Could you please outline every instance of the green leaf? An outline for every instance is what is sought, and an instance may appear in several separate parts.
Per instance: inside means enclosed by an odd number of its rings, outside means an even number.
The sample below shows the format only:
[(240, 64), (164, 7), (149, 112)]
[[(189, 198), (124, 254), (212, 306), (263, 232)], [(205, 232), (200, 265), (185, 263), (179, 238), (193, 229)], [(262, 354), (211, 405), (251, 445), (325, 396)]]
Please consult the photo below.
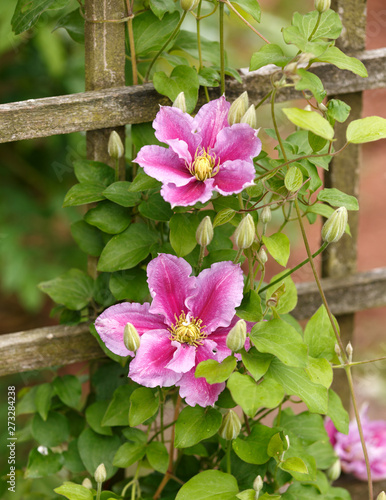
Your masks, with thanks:
[(130, 398), (131, 403), (129, 413), (129, 424), (131, 427), (135, 427), (141, 424), (150, 418), (158, 411), (159, 405), (159, 397), (158, 392), (155, 393), (152, 389), (145, 387), (140, 387), (133, 392)]
[(251, 322), (255, 322), (259, 321), (263, 319), (263, 314), (261, 306), (261, 300), (260, 296), (258, 292), (254, 290), (249, 290), (243, 297), (243, 299), (240, 305), (236, 310), (236, 313), (238, 317)]
[(199, 223), (199, 219), (197, 216), (190, 214), (175, 214), (171, 219), (169, 224), (170, 230), (170, 242), (178, 257), (182, 257), (190, 253), (194, 249), (197, 244), (195, 235)]
[(326, 310), (324, 306), (321, 306), (307, 323), (304, 334), (304, 340), (309, 349), (309, 355), (314, 358), (325, 358), (330, 361), (334, 359), (335, 355), (334, 347), (335, 349), (336, 338), (333, 330)]
[(253, 418), (256, 414), (257, 410), (262, 407), (271, 408), (275, 408), (280, 403), (284, 396), (284, 392), (281, 386), (272, 380), (264, 380), (258, 385), (250, 376), (236, 372), (231, 375), (227, 383), (227, 386), (235, 402), (240, 405), (243, 410), (249, 417)]
[(147, 283), (147, 277), (146, 273), (143, 269), (135, 268), (127, 271), (119, 271), (111, 274), (109, 286), (112, 293), (117, 300), (126, 300), (132, 302), (138, 302), (142, 303), (147, 297), (149, 295), (149, 291)]
[(301, 128), (312, 132), (317, 135), (330, 141), (334, 138), (334, 131), (328, 121), (322, 117), (319, 113), (312, 111), (307, 111), (302, 109), (296, 108), (284, 108), (283, 111), (289, 120), (295, 125)]
[[(180, 31), (174, 42), (173, 47), (172, 46), (173, 51), (184, 51), (196, 59), (198, 55), (197, 52), (197, 38), (196, 34), (190, 31), (180, 30)], [(219, 59), (220, 55), (220, 47), (219, 43), (208, 39), (202, 36), (201, 39), (202, 56), (205, 61), (211, 62), (215, 65), (218, 64)]]
[(341, 50), (334, 46), (331, 46), (325, 51), (321, 54), (317, 56), (316, 61), (330, 63), (334, 65), (343, 70), (348, 70), (362, 77), (368, 77), (368, 73), (366, 68), (363, 63), (354, 57), (350, 57), (343, 53)]
[(131, 221), (131, 212), (130, 210), (110, 201), (103, 201), (94, 208), (92, 208), (85, 214), (84, 219), (87, 223), (95, 227), (108, 234), (118, 234), (125, 230), (129, 225)]
[(269, 442), (267, 449), (267, 454), (271, 457), (275, 458), (276, 461), (279, 461), (284, 451), (288, 449), (288, 444), (284, 435), (282, 431), (273, 435)]
[(251, 340), (259, 352), (274, 354), (285, 364), (289, 366), (303, 367), (307, 365), (307, 347), (298, 332), (290, 325), (286, 322), (280, 319), (274, 319), (267, 322), (266, 321), (257, 323), (252, 329), (250, 336)]
[(297, 70), (297, 74), (301, 78), (295, 82), (295, 89), (300, 91), (303, 90), (309, 90), (314, 96), (318, 103), (321, 103), (327, 94), (325, 90), (322, 82), (318, 76), (301, 68)]
[(292, 433), (300, 439), (303, 445), (309, 445), (319, 441), (323, 441), (328, 442), (328, 435), (324, 427), (323, 418), (319, 415), (313, 414), (307, 411), (295, 415), (292, 410), (287, 409), (282, 412), (281, 426), (285, 429), (285, 433)]
[(170, 12), (170, 13), (175, 11), (176, 10), (176, 6), (173, 0), (150, 0), (150, 7), (153, 13), (154, 13), (161, 21), (164, 16), (165, 13)]
[(175, 430), (175, 448), (184, 448), (192, 446), (203, 440), (208, 438), (215, 434), (220, 427), (222, 420), (220, 412), (210, 407), (206, 408), (206, 409), (199, 406), (193, 407), (185, 407), (181, 412), (176, 423)]
[(308, 364), (306, 368), (306, 372), (309, 377), (311, 381), (322, 385), (328, 389), (331, 385), (333, 378), (333, 371), (331, 366), (329, 362), (324, 358), (315, 358), (309, 357)]
[[(85, 467), (80, 457), (78, 449), (78, 444), (77, 439), (73, 439), (73, 440), (69, 442), (67, 450), (62, 453), (64, 461), (64, 465), (70, 472), (75, 473), (79, 473), (85, 471)], [(82, 421), (84, 423), (83, 417), (79, 417)]]
[(75, 269), (71, 269), (71, 270), (52, 280), (40, 283), (39, 285), (39, 289), (46, 293), (56, 302), (63, 305), (72, 310), (80, 310), (87, 306), (92, 297), (93, 293), (94, 284), (92, 279), (82, 271)]
[(97, 183), (84, 182), (75, 185), (70, 188), (66, 195), (63, 203), (63, 207), (78, 206), (86, 204), (91, 203), (97, 202), (106, 199), (102, 193), (105, 188), (105, 186), (101, 184)]
[(256, 493), (254, 489), (247, 489), (249, 490), (245, 490), (236, 495), (236, 497), (240, 500), (255, 500), (256, 497), (255, 496)]
[(137, 205), (141, 199), (140, 193), (136, 192), (129, 192), (129, 189), (132, 185), (132, 183), (127, 181), (119, 181), (111, 184), (108, 188), (104, 190), (102, 194), (109, 200), (115, 203), (124, 207), (132, 207)]
[(104, 185), (106, 187), (114, 182), (115, 176), (114, 169), (104, 163), (95, 161), (87, 160), (78, 160), (74, 162), (74, 170), (76, 177), (80, 183), (95, 183)]
[(49, 409), (50, 409), (53, 392), (53, 386), (49, 383), (45, 383), (38, 386), (37, 387), (35, 396), (34, 401), (35, 401), (36, 409), (40, 415), (43, 420), (46, 422)]
[(55, 493), (59, 494), (65, 497), (70, 500), (93, 500), (93, 496), (92, 491), (87, 488), (83, 486), (69, 481), (65, 481), (61, 486), (54, 489)]
[[(284, 293), (280, 295), (280, 297), (277, 305), (275, 308), (277, 312), (281, 314), (285, 314), (290, 312), (296, 307), (298, 299), (297, 290), (292, 278), (290, 276), (280, 281), (275, 285), (269, 288), (266, 293), (266, 301), (284, 284)], [(271, 282), (275, 281), (288, 271), (282, 271), (282, 272), (272, 277)]]
[(326, 145), (327, 144), (327, 140), (320, 137), (311, 132), (308, 132), (308, 137), (309, 143), (313, 151), (313, 153), (317, 153), (323, 149)]
[(38, 20), (41, 14), (51, 6), (56, 0), (18, 0), (11, 22), (12, 28), (16, 35), (17, 35), (31, 28)]
[(147, 436), (145, 432), (139, 429), (129, 427), (125, 427), (127, 428), (122, 429), (122, 433), (127, 440), (130, 441), (134, 443), (138, 443), (145, 444), (147, 441)]
[(78, 447), (80, 456), (87, 470), (92, 477), (100, 463), (104, 463), (106, 469), (107, 479), (111, 478), (116, 473), (117, 468), (112, 465), (114, 457), (121, 443), (120, 439), (117, 435), (111, 436), (103, 436), (94, 432), (94, 431), (87, 427), (80, 435), (78, 439)]
[(374, 116), (352, 121), (349, 125), (347, 129), (347, 141), (351, 143), (358, 144), (372, 142), (377, 140), (386, 138), (386, 119), (377, 116)]
[(75, 222), (71, 225), (71, 232), (74, 239), (82, 251), (89, 255), (98, 257), (101, 253), (105, 245), (103, 239), (102, 233), (95, 227), (88, 224), (83, 220)]
[(292, 472), (292, 471), (297, 472), (304, 474), (308, 474), (308, 469), (306, 465), (301, 458), (297, 457), (290, 457), (280, 464), (280, 468), (283, 470), (287, 471)]
[(149, 255), (151, 246), (156, 243), (159, 236), (145, 225), (137, 223), (131, 225), (122, 233), (113, 237), (107, 244), (102, 253), (98, 263), (98, 270), (104, 272), (112, 272), (126, 269), (130, 269), (134, 267)]
[(160, 182), (144, 173), (142, 169), (138, 171), (136, 176), (131, 184), (129, 188), (129, 193), (136, 193), (150, 189), (156, 189), (162, 186)]
[(152, 441), (147, 447), (146, 451), (146, 455), (149, 462), (152, 467), (157, 471), (163, 474), (165, 474), (167, 470), (169, 459), (169, 455), (165, 445), (162, 442)]
[(211, 67), (205, 67), (200, 69), (198, 75), (200, 86), (204, 86), (215, 87), (219, 86), (220, 78), (220, 73), (216, 70)]
[(264, 354), (259, 352), (253, 347), (247, 351), (243, 350), (241, 353), (243, 363), (248, 371), (257, 382), (260, 378), (264, 376), (267, 371), (272, 360), (273, 356), (269, 354)]
[(46, 420), (44, 421), (39, 414), (35, 414), (32, 421), (32, 425), (31, 429), (33, 438), (41, 445), (48, 447), (53, 447), (58, 446), (68, 439), (69, 435), (69, 427), (67, 418), (63, 415), (57, 412), (49, 411)]
[(206, 360), (199, 363), (196, 368), (195, 375), (196, 378), (204, 377), (209, 384), (221, 383), (226, 381), (234, 370), (237, 364), (237, 359), (232, 355), (225, 358), (220, 364), (218, 361), (211, 359)]
[(328, 407), (328, 394), (326, 388), (318, 384), (313, 383), (308, 377), (303, 369), (287, 366), (275, 358), (271, 363), (268, 373), (280, 384), (281, 384), (287, 394), (299, 396), (306, 404), (312, 413), (321, 413), (326, 414)]
[(259, 23), (261, 19), (261, 12), (260, 7), (257, 1), (255, 0), (232, 0), (232, 4), (235, 4), (240, 6), (245, 12), (249, 14)]
[(75, 409), (79, 409), (82, 392), (82, 388), (80, 380), (76, 376), (72, 375), (65, 375), (61, 377), (56, 377), (53, 381), (53, 386), (60, 400), (66, 405), (70, 407)]
[(97, 433), (103, 435), (113, 435), (111, 427), (107, 426), (102, 426), (102, 421), (107, 409), (109, 404), (109, 400), (103, 400), (101, 401), (97, 401), (89, 406), (87, 408), (85, 412), (86, 421), (91, 428)]
[(328, 394), (329, 398), (328, 403), (328, 411), (327, 415), (330, 417), (338, 431), (347, 435), (349, 431), (349, 416), (347, 412), (343, 406), (340, 398), (330, 387)]
[(297, 12), (293, 15), (292, 26), (283, 30), (283, 35), (286, 43), (295, 43), (299, 48), (305, 52), (316, 53), (311, 50), (307, 50), (310, 46), (309, 41), (316, 40), (322, 38), (327, 38), (334, 39), (338, 38), (342, 30), (342, 24), (340, 20), (339, 15), (332, 10), (328, 10), (321, 15), (319, 20), (319, 13), (315, 10), (307, 14), (303, 15)]
[(177, 12), (173, 12), (172, 14), (165, 14), (161, 22), (151, 11), (146, 11), (143, 13), (135, 16), (133, 23), (133, 27), (135, 43), (136, 55), (141, 58), (146, 56), (150, 53), (160, 50), (178, 24), (181, 15)]
[(333, 448), (328, 439), (324, 442), (319, 441), (310, 445), (306, 448), (307, 454), (313, 456), (315, 460), (317, 468), (320, 469), (327, 469), (333, 465), (336, 461), (337, 457)]
[(273, 44), (268, 44), (262, 46), (259, 51), (254, 53), (252, 56), (250, 64), (250, 71), (254, 71), (259, 69), (269, 64), (274, 64), (280, 67), (284, 67), (289, 61), (290, 57), (286, 56), (280, 46)]
[(125, 426), (129, 424), (129, 411), (131, 403), (130, 400), (131, 395), (137, 387), (137, 385), (131, 384), (129, 385), (123, 385), (117, 388), (114, 392), (113, 397), (107, 409), (102, 421), (101, 426)]
[(184, 92), (185, 96), (187, 112), (189, 113), (193, 112), (197, 103), (198, 96), (199, 82), (197, 71), (189, 66), (183, 65), (179, 65), (174, 68), (169, 78), (163, 71), (157, 72), (153, 75), (153, 83), (157, 92), (168, 97), (172, 102), (175, 100), (179, 93)]
[(263, 235), (262, 239), (267, 249), (270, 254), (278, 263), (284, 267), (286, 266), (290, 253), (290, 243), (288, 238), (285, 234), (281, 233), (276, 233), (268, 237)]
[(236, 214), (236, 211), (231, 208), (226, 208), (222, 210), (215, 216), (215, 218), (213, 222), (213, 228), (227, 223), (231, 221)]
[(270, 457), (267, 452), (268, 445), (273, 435), (277, 434), (278, 429), (269, 427), (259, 424), (252, 426), (250, 435), (245, 438), (239, 437), (232, 442), (233, 449), (240, 459), (249, 464), (263, 464), (269, 461)]
[(58, 453), (54, 453), (50, 450), (47, 450), (47, 455), (42, 454), (35, 448), (30, 451), (28, 459), (28, 463), (27, 468), (24, 475), (24, 478), (29, 479), (34, 479), (48, 476), (49, 475), (57, 473), (62, 467), (62, 456)]
[(159, 221), (168, 222), (171, 218), (173, 216), (173, 212), (171, 208), (169, 203), (165, 201), (159, 193), (155, 193), (146, 200), (141, 203), (138, 208), (140, 213), (145, 217), (152, 220)]
[(120, 446), (115, 455), (113, 461), (113, 465), (121, 468), (125, 468), (130, 466), (136, 462), (142, 459), (146, 452), (146, 443), (141, 443), (127, 442)]
[(293, 166), (291, 167), (290, 167), (285, 176), (284, 182), (286, 187), (288, 191), (292, 192), (296, 192), (297, 191), (302, 187), (303, 181), (303, 175), (301, 171), (298, 167), (294, 166)]
[(317, 200), (326, 202), (335, 207), (341, 207), (343, 206), (347, 208), (347, 210), (355, 210), (353, 211), (359, 210), (359, 205), (357, 200), (354, 196), (348, 195), (339, 190), (335, 188), (325, 188), (319, 192)]
[(77, 43), (84, 44), (84, 19), (80, 13), (80, 9), (77, 8), (59, 19), (53, 31), (59, 28), (64, 28), (67, 32), (70, 37)]
[(198, 474), (185, 483), (178, 492), (175, 500), (234, 500), (235, 496), (239, 491), (236, 479), (232, 475), (216, 470), (208, 470)]
[(349, 105), (342, 101), (337, 99), (332, 99), (328, 101), (327, 107), (328, 111), (327, 111), (329, 118), (337, 121), (341, 123), (345, 122), (349, 116), (351, 109)]

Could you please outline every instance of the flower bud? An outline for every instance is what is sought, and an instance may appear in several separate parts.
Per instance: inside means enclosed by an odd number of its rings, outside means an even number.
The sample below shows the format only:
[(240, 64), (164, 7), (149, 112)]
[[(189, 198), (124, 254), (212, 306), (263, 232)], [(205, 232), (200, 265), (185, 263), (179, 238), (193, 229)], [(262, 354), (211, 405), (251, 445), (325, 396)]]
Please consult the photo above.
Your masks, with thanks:
[(246, 340), (246, 322), (241, 318), (229, 332), (226, 338), (226, 344), (228, 348), (233, 352), (237, 352), (243, 348)]
[(337, 242), (343, 235), (347, 224), (348, 216), (347, 210), (345, 207), (341, 207), (336, 210), (332, 214), (325, 223), (322, 229), (322, 239), (329, 243)]
[(97, 468), (95, 472), (94, 477), (97, 483), (103, 483), (106, 479), (106, 470), (104, 465), (102, 462)]
[(200, 223), (197, 229), (196, 234), (196, 240), (198, 244), (202, 247), (205, 247), (211, 243), (214, 234), (213, 227), (211, 220), (209, 216), (207, 216), (203, 218), (203, 219)]
[(191, 11), (195, 9), (198, 5), (200, 0), (180, 0), (180, 4), (182, 9), (185, 11)]
[(256, 129), (257, 127), (257, 123), (255, 106), (251, 105), (243, 116), (240, 121), (240, 123), (244, 123), (248, 124), (251, 128)]
[(386, 495), (385, 491), (383, 491), (378, 495), (376, 500), (386, 500)]
[(262, 247), (261, 247), (258, 253), (258, 258), (261, 263), (261, 265), (262, 263), (264, 266), (268, 259), (265, 249)]
[(297, 69), (298, 64), (297, 62), (293, 62), (288, 64), (283, 68), (284, 73), (289, 74), (295, 73)]
[(185, 114), (187, 110), (186, 107), (186, 102), (184, 92), (180, 92), (174, 101), (172, 107), (175, 107), (181, 109)]
[(326, 112), (327, 110), (327, 108), (323, 103), (319, 103), (318, 105), (318, 109), (323, 112)]
[(254, 497), (257, 498), (258, 498), (258, 495), (260, 492), (263, 487), (263, 480), (261, 476), (259, 474), (254, 481), (253, 484), (253, 488), (257, 494), (257, 496)]
[(251, 215), (247, 214), (241, 221), (236, 230), (234, 234), (236, 247), (240, 249), (245, 249), (250, 247), (253, 243), (255, 236), (255, 228), (253, 219)]
[(110, 157), (116, 160), (120, 159), (124, 154), (124, 147), (122, 141), (120, 137), (116, 131), (112, 131), (109, 138), (108, 145), (108, 153)]
[(315, 0), (315, 9), (319, 12), (321, 13), (325, 12), (329, 9), (330, 9), (331, 4), (331, 0)]
[(285, 439), (287, 444), (287, 446), (286, 450), (288, 450), (290, 446), (290, 440), (288, 435), (285, 435)]
[(233, 410), (229, 410), (227, 414), (224, 416), (219, 432), (220, 436), (224, 439), (228, 441), (233, 440), (237, 438), (240, 432), (241, 428), (241, 422), (238, 416)]
[(342, 353), (339, 345), (335, 343), (334, 350), (339, 360), (343, 365), (344, 362), (342, 357)]
[(245, 91), (233, 102), (229, 110), (228, 117), (228, 122), (230, 126), (236, 123), (240, 123), (242, 117), (246, 114), (248, 107), (249, 101), (248, 97), (248, 93)]
[(305, 111), (313, 111), (313, 109), (311, 105), (309, 104), (307, 104), (304, 108)]
[(353, 353), (353, 348), (351, 342), (349, 342), (346, 347), (346, 351), (348, 358), (349, 363), (353, 362), (352, 361)]
[(335, 481), (340, 477), (341, 473), (341, 463), (339, 457), (335, 462), (327, 471), (327, 476), (330, 481)]
[(41, 455), (46, 456), (49, 454), (48, 449), (47, 447), (40, 445), (37, 449), (37, 450)]
[(271, 210), (269, 206), (265, 206), (267, 207), (264, 207), (261, 213), (261, 215), (260, 217), (263, 224), (266, 224), (270, 222), (272, 217), (272, 215)]
[(128, 350), (135, 353), (139, 347), (140, 343), (140, 338), (138, 333), (136, 329), (133, 324), (129, 323), (127, 323), (124, 329), (124, 334), (123, 338), (125, 346)]
[(90, 479), (86, 477), (83, 481), (82, 484), (82, 486), (90, 490), (93, 488), (93, 487), (92, 483)]

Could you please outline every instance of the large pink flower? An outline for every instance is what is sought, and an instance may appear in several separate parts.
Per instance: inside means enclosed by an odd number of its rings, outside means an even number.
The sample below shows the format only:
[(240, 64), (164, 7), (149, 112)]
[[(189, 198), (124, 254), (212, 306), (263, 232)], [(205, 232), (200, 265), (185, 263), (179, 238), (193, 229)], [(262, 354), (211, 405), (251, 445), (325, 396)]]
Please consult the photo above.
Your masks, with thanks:
[(153, 300), (151, 304), (123, 303), (110, 307), (97, 318), (95, 326), (102, 340), (111, 351), (122, 356), (134, 355), (125, 347), (123, 339), (124, 328), (127, 323), (133, 324), (140, 335), (140, 345), (130, 365), (129, 377), (141, 385), (149, 387), (176, 385), (180, 387), (180, 394), (191, 407), (197, 404), (203, 407), (214, 404), (226, 384), (208, 384), (204, 378), (195, 378), (195, 370), (198, 363), (208, 359), (223, 360), (232, 353), (226, 346), (226, 336), (238, 319), (235, 315), (235, 308), (241, 303), (243, 288), (243, 276), (240, 267), (230, 262), (222, 262), (213, 264), (210, 269), (203, 270), (197, 277), (191, 276), (191, 266), (183, 259), (167, 254), (160, 254), (157, 258), (150, 262), (147, 269), (149, 289)]
[(142, 147), (134, 161), (144, 168), (145, 173), (162, 182), (161, 196), (173, 206), (188, 206), (200, 202), (204, 203), (210, 200), (213, 190), (225, 196), (240, 192), (253, 183), (255, 172), (252, 159), (261, 152), (261, 142), (256, 136), (256, 131), (247, 124), (235, 124), (230, 127), (228, 121), (229, 103), (222, 97), (204, 105), (194, 118), (177, 108), (165, 106), (160, 109), (153, 123), (157, 139), (168, 145), (168, 149), (154, 145)]
[[(365, 461), (357, 425), (355, 420), (350, 422), (348, 435), (344, 435), (336, 430), (332, 422), (328, 420), (325, 425), (334, 449), (341, 461), (342, 470), (347, 473), (351, 473), (358, 478), (365, 481), (367, 480), (367, 474)], [(373, 480), (378, 481), (386, 479), (386, 421), (382, 420), (374, 421), (370, 421), (367, 417), (366, 410), (361, 412), (361, 420), (369, 458), (372, 477)]]

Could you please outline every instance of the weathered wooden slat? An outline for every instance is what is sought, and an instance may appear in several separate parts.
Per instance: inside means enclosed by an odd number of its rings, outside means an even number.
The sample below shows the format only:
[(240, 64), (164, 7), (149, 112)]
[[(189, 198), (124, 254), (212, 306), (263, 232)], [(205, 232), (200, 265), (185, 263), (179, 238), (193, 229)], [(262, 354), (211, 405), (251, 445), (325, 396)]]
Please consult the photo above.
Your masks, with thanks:
[[(151, 83), (132, 87), (124, 87), (32, 100), (0, 105), (0, 142), (8, 142), (80, 131), (94, 130), (150, 121), (155, 117), (160, 105), (171, 104), (167, 98), (159, 95)], [(386, 87), (386, 48), (362, 52), (358, 56), (367, 67), (369, 74), (369, 78), (364, 79), (350, 72), (341, 70), (329, 64), (317, 64), (313, 70), (323, 81), (328, 95), (345, 94), (370, 89)], [(271, 66), (252, 73), (242, 72), (242, 84), (230, 79), (227, 84), (227, 96), (234, 100), (243, 90), (248, 90), (251, 102), (258, 102), (271, 89), (270, 78), (276, 68)], [(284, 101), (301, 97), (300, 93), (291, 88), (285, 88), (278, 94), (277, 101)], [(210, 94), (214, 97), (219, 94), (219, 89), (212, 89)]]
[[(102, 358), (104, 354), (94, 337), (90, 334), (87, 323), (73, 327), (59, 326), (49, 327), (15, 333), (7, 334), (0, 336), (0, 376), (41, 368), (59, 365), (69, 364), (79, 361)], [(386, 305), (386, 268), (379, 268), (371, 271), (357, 274), (337, 280), (328, 278), (321, 281), (332, 310), (335, 315), (351, 313), (362, 310)], [(299, 297), (298, 305), (293, 313), (297, 319), (309, 318), (322, 303), (315, 283), (302, 283), (297, 285)]]

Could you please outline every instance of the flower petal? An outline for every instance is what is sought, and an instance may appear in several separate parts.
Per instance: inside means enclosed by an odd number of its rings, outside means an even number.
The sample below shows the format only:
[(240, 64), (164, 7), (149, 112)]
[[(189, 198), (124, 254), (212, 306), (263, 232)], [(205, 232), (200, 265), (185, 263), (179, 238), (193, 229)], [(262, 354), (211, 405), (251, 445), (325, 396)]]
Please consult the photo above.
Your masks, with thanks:
[(157, 387), (155, 386), (168, 387), (173, 385), (181, 379), (181, 374), (167, 368), (167, 364), (172, 360), (175, 349), (169, 338), (170, 334), (167, 330), (157, 330), (150, 333), (147, 333), (142, 336), (140, 345), (135, 357), (130, 364), (129, 377), (136, 382), (147, 387)]
[(195, 378), (195, 370), (198, 363), (208, 359), (214, 359), (213, 349), (214, 343), (207, 339), (202, 346), (199, 346), (196, 351), (196, 364), (189, 372), (184, 374), (180, 380), (176, 385), (180, 387), (180, 396), (185, 399), (186, 403), (191, 406), (199, 405), (203, 407), (209, 406), (213, 406), (217, 400), (219, 395), (225, 387), (225, 383), (213, 384), (208, 383), (205, 378)]
[(110, 307), (103, 312), (95, 321), (95, 328), (108, 349), (114, 353), (123, 356), (133, 355), (134, 354), (125, 347), (123, 339), (124, 329), (127, 323), (132, 323), (135, 327), (140, 335), (152, 330), (157, 330), (161, 328), (165, 328), (165, 324), (163, 318), (157, 315), (151, 314), (149, 311), (150, 303), (143, 304), (133, 303), (122, 303)]
[(173, 208), (176, 206), (191, 206), (198, 202), (205, 203), (211, 199), (213, 190), (214, 178), (208, 179), (204, 181), (199, 181), (192, 177), (192, 181), (185, 185), (177, 187), (173, 184), (167, 184), (162, 187), (161, 194), (165, 201), (169, 202)]
[(234, 161), (228, 161), (221, 165), (218, 173), (214, 178), (214, 190), (225, 196), (229, 196), (231, 194), (240, 192), (247, 187), (252, 185), (255, 177), (255, 170), (252, 162), (249, 162), (241, 160), (236, 160)]
[(174, 353), (173, 358), (166, 366), (167, 368), (172, 370), (178, 373), (185, 373), (192, 369), (193, 366), (195, 366), (196, 348), (193, 346), (186, 343), (182, 344), (176, 341), (172, 341), (172, 345), (177, 348)]
[(169, 254), (161, 254), (149, 263), (147, 269), (149, 289), (153, 300), (150, 309), (150, 314), (159, 314), (163, 316), (169, 326), (175, 323), (175, 314), (178, 318), (182, 311), (187, 312), (185, 305), (185, 298), (194, 292), (196, 277), (190, 277), (192, 270), (191, 266), (183, 259)]
[(230, 106), (230, 103), (226, 101), (225, 97), (223, 96), (218, 99), (209, 102), (201, 107), (194, 119), (193, 126), (194, 130), (197, 130), (198, 134), (202, 137), (201, 144), (202, 148), (213, 148), (216, 142), (217, 136), (222, 129), (229, 126), (228, 121), (228, 114)]
[(239, 265), (236, 265), (229, 261), (212, 264), (210, 269), (203, 270), (196, 279), (196, 283), (197, 287), (193, 294), (186, 300), (186, 304), (193, 316), (201, 319), (206, 327), (205, 330), (208, 334), (215, 331), (218, 327), (224, 327), (229, 326), (235, 314), (235, 309), (241, 302), (243, 294), (243, 274)]
[(171, 182), (178, 186), (186, 185), (193, 177), (186, 167), (185, 161), (179, 158), (177, 154), (173, 151), (159, 146), (152, 145), (142, 147), (134, 161), (144, 168), (145, 173), (150, 176), (165, 184)]
[(213, 150), (217, 157), (220, 158), (221, 163), (224, 163), (228, 160), (239, 160), (250, 161), (260, 153), (262, 145), (260, 139), (255, 135), (256, 131), (248, 125), (243, 123), (239, 123), (229, 127), (223, 128), (218, 134)]

